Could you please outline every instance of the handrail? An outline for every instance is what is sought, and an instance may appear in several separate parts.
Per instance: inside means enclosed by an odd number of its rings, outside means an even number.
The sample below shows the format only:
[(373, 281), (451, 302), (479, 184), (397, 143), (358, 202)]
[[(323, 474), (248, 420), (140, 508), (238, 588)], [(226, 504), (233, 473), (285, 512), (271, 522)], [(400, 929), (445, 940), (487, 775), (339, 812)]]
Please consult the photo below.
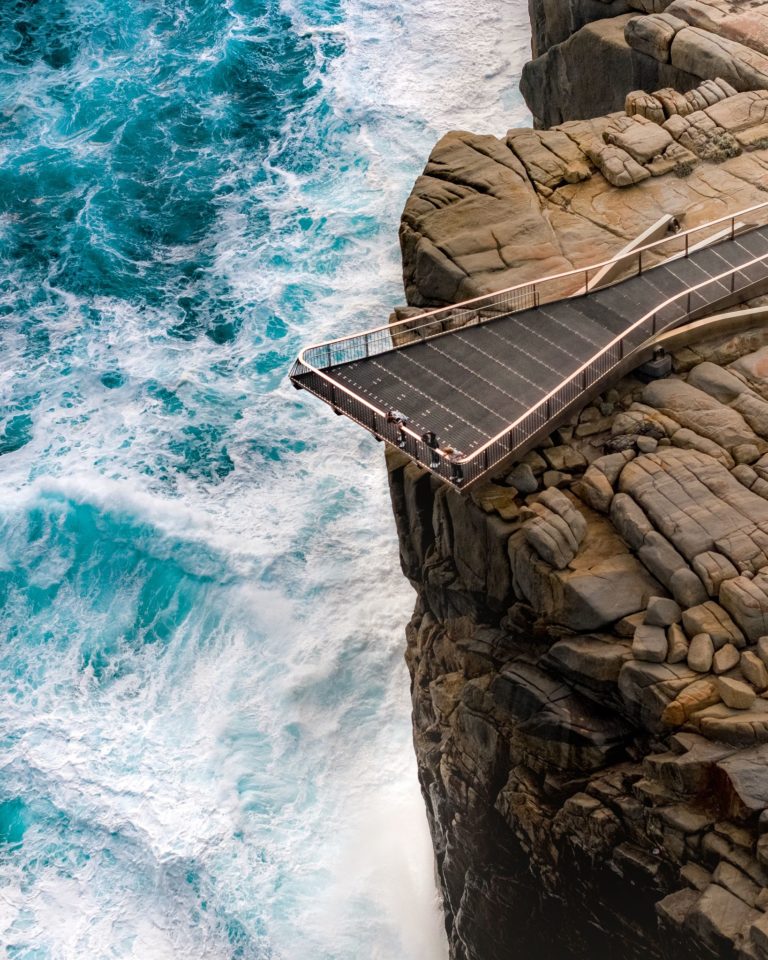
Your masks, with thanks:
[[(689, 242), (690, 235), (729, 222), (731, 239), (735, 238), (738, 220), (755, 211), (768, 209), (767, 201), (639, 248), (630, 255), (622, 253), (603, 263), (555, 275), (431, 311), (368, 331), (310, 346), (301, 351), (291, 371), (295, 385), (304, 387), (331, 405), (337, 413), (345, 413), (381, 439), (406, 435), (416, 443), (416, 460), (425, 465), (429, 458), (467, 466), (482, 460), (467, 479), (468, 486), (506, 457), (518, 450), (564, 410), (571, 407), (580, 394), (598, 384), (614, 369), (656, 334), (681, 322), (684, 317), (676, 316), (658, 326), (658, 315), (683, 298), (688, 297), (687, 317), (691, 315), (691, 297), (704, 288), (731, 277), (731, 292), (734, 292), (736, 275), (768, 260), (768, 253), (757, 257), (685, 289), (661, 303), (615, 337), (521, 416), (471, 453), (460, 458), (429, 448), (427, 460), (421, 453), (422, 437), (405, 424), (392, 427), (386, 421), (387, 413), (323, 371), (348, 360), (349, 356), (331, 362), (331, 350), (335, 345), (355, 342), (365, 343), (366, 352), (353, 359), (398, 349), (391, 335), (391, 329), (447, 313), (452, 320), (457, 320), (456, 312), (467, 306), (491, 302), (498, 310), (492, 316), (480, 317), (476, 312), (470, 319), (479, 324), (539, 305), (539, 298), (527, 306), (499, 302), (505, 294), (523, 289), (533, 290), (551, 281), (586, 274), (605, 265), (638, 257), (638, 274), (643, 272), (642, 253), (675, 240), (684, 240), (683, 256), (694, 255), (702, 249), (698, 243), (695, 249)], [(321, 369), (307, 359), (306, 353), (318, 349), (328, 349), (328, 363)], [(389, 345), (369, 353), (369, 341), (362, 338), (386, 332)], [(645, 338), (634, 345), (629, 344), (630, 339), (650, 319), (653, 323)], [(450, 329), (441, 328), (420, 340), (450, 334)], [(728, 230), (723, 230), (709, 242), (721, 242)], [(502, 442), (494, 453), (492, 464), (487, 451)], [(567, 299), (575, 294), (560, 291), (558, 299)], [(417, 334), (427, 323), (408, 330)], [(582, 381), (577, 393), (572, 392), (579, 377)], [(739, 223), (739, 233), (744, 232), (745, 224)], [(664, 262), (653, 264), (662, 268)]]
[(417, 326), (413, 325), (415, 321), (425, 321), (438, 315), (470, 308), (479, 304), (523, 290), (535, 291), (538, 286), (573, 277), (587, 276), (587, 293), (589, 282), (589, 273), (622, 261), (629, 261), (636, 256), (641, 259), (644, 252), (652, 251), (674, 240), (685, 240), (693, 234), (726, 222), (731, 224), (733, 234), (736, 224), (736, 220), (754, 212), (768, 208), (768, 202), (764, 202), (697, 226), (638, 248), (629, 254), (620, 252), (607, 260), (586, 266), (514, 285), (489, 294), (483, 294), (478, 297), (426, 311), (415, 316), (337, 338), (309, 345), (301, 350), (298, 357), (299, 362), (314, 370), (319, 369), (305, 357), (309, 351), (332, 347), (359, 338), (382, 333), (391, 333), (396, 328), (405, 327), (408, 332), (415, 332), (428, 323), (421, 323)]
[(632, 332), (671, 304), (684, 297), (688, 297), (699, 289), (741, 272), (756, 264), (768, 261), (768, 253), (716, 276), (711, 277), (699, 284), (689, 287), (660, 304), (621, 333), (564, 380), (524, 414), (472, 453), (459, 462), (467, 463), (474, 459), (517, 427), (531, 414), (558, 395), (565, 386), (588, 369), (594, 366), (598, 359), (607, 353), (614, 347), (625, 340)]

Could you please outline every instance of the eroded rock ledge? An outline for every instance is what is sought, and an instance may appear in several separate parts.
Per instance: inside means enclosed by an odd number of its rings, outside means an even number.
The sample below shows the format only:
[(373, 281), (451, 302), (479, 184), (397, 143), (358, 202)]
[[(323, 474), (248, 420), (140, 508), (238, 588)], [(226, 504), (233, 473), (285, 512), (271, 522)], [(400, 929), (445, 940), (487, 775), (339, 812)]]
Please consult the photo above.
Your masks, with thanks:
[(407, 301), (411, 307), (448, 304), (538, 278), (606, 261), (665, 214), (676, 215), (686, 230), (768, 200), (768, 90), (736, 92), (725, 80), (716, 77), (683, 95), (671, 90), (630, 92), (623, 111), (591, 120), (570, 122), (546, 131), (511, 129), (504, 140), (465, 132), (449, 133), (437, 143), (407, 202), (400, 227)]
[[(732, 958), (768, 959), (768, 324), (675, 349), (673, 377), (650, 383), (627, 377), (511, 470), (463, 497), (396, 452), (388, 453), (390, 484), (404, 570), (419, 594), (408, 636), (417, 759), (436, 852), (452, 960), (548, 960)], [(767, 93), (740, 89), (719, 74), (676, 90), (630, 91), (622, 112), (545, 131), (511, 131), (505, 139), (453, 133), (438, 144), (406, 207), (401, 233), (409, 309), (450, 302), (607, 258), (665, 214), (678, 215), (686, 229), (765, 200), (768, 187)], [(654, 17), (681, 6), (648, 1), (644, 9)], [(716, 16), (722, 2), (687, 4)]]
[(413, 680), (414, 736), (445, 900), (452, 957), (476, 960), (523, 954), (526, 958), (661, 957), (763, 958), (768, 952), (768, 725), (768, 328), (679, 350), (674, 377), (644, 385), (629, 377), (505, 476), (462, 497), (395, 452), (387, 460), (404, 570), (420, 595), (408, 632), (408, 658)]
[(548, 126), (575, 118), (598, 116), (619, 108), (629, 90), (671, 87), (683, 93), (705, 79), (724, 78), (739, 91), (768, 86), (768, 5), (762, 0), (530, 0), (534, 58), (524, 70), (521, 88), (539, 126)]

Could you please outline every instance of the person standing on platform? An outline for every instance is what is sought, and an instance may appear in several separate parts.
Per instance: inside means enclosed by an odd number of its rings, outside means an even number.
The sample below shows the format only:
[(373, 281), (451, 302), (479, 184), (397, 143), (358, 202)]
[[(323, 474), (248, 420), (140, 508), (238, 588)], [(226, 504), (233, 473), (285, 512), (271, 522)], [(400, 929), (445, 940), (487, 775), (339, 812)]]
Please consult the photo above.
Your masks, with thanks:
[(399, 411), (391, 408), (387, 413), (386, 417), (387, 423), (392, 423), (396, 424), (398, 431), (398, 440), (397, 445), (400, 449), (404, 449), (406, 445), (406, 435), (405, 428), (408, 422), (406, 415)]
[(458, 486), (462, 484), (464, 479), (463, 470), (460, 460), (464, 456), (463, 453), (450, 446), (443, 447), (443, 452), (451, 466), (451, 481)]
[(423, 442), (430, 448), (431, 454), (431, 459), (429, 465), (431, 469), (436, 469), (440, 466), (439, 445), (438, 439), (434, 431), (427, 431), (422, 436)]

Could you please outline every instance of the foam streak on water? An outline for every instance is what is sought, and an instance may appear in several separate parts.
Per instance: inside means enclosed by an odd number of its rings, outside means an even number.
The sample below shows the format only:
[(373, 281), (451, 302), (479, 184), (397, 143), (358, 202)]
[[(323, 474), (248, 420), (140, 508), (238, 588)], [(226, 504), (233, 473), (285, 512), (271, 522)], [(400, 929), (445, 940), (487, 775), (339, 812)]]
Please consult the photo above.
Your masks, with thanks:
[(421, 0), (8, 0), (0, 6), (0, 923), (0, 940), (13, 960), (221, 960), (437, 960), (446, 954), (434, 892), (430, 849), (412, 754), (402, 635), (414, 596), (400, 576), (380, 446), (287, 385), (286, 371), (300, 344), (380, 322), (401, 298), (396, 230), (401, 207), (435, 137), (455, 126), (498, 133), (525, 118), (515, 83), (528, 44), (525, 0)]

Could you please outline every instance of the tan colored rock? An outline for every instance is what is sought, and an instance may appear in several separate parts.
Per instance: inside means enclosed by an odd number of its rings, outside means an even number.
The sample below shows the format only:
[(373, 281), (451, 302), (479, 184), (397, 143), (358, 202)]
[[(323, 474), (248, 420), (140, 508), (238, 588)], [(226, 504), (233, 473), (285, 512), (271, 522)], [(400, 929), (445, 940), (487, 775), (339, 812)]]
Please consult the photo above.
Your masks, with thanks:
[(739, 413), (723, 405), (699, 389), (680, 380), (669, 378), (648, 383), (643, 392), (643, 401), (676, 420), (684, 426), (726, 448), (739, 444), (757, 442), (758, 438)]
[(735, 133), (735, 138), (741, 147), (745, 150), (763, 149), (768, 142), (768, 124), (763, 124), (756, 127), (752, 127)]
[(738, 156), (741, 151), (741, 147), (733, 135), (721, 127), (703, 110), (697, 110), (685, 116), (678, 115), (670, 117), (663, 126), (674, 138), (676, 142), (702, 160), (719, 162)]
[(591, 508), (602, 513), (608, 513), (614, 494), (614, 490), (605, 474), (594, 466), (590, 466), (584, 474), (581, 480), (574, 484), (573, 488), (575, 493)]
[(764, 701), (758, 699), (749, 710), (736, 710), (721, 704), (704, 709), (696, 718), (696, 723), (703, 735), (712, 740), (742, 748), (768, 743), (768, 712)]
[(679, 696), (688, 687), (695, 678), (695, 674), (682, 664), (654, 663), (640, 661), (632, 659), (625, 663), (621, 669), (619, 680), (619, 689), (625, 708), (631, 719), (653, 731), (660, 731), (668, 721), (663, 719), (666, 707)]
[(756, 652), (759, 658), (768, 666), (768, 636), (764, 636), (759, 638), (756, 645)]
[(701, 581), (697, 575), (686, 566), (682, 566), (673, 573), (668, 582), (669, 589), (677, 603), (684, 608), (694, 607), (707, 602), (707, 594)]
[(727, 861), (721, 861), (717, 866), (713, 874), (713, 881), (732, 893), (750, 906), (756, 908), (762, 887), (754, 882), (746, 873)]
[(754, 387), (759, 390), (768, 388), (768, 347), (763, 347), (737, 358), (731, 365), (730, 369), (742, 376)]
[(722, 404), (729, 404), (743, 393), (749, 391), (748, 385), (736, 374), (720, 366), (709, 361), (705, 361), (691, 368), (687, 377), (687, 383), (706, 393)]
[(571, 472), (582, 469), (587, 465), (584, 456), (570, 445), (561, 445), (548, 448), (542, 451), (544, 457), (551, 468), (557, 470)]
[(664, 108), (660, 100), (645, 91), (637, 90), (627, 94), (625, 102), (625, 111), (628, 116), (633, 116), (638, 115), (659, 124), (663, 123), (665, 119)]
[(673, 141), (672, 135), (662, 127), (640, 116), (616, 118), (603, 132), (603, 138), (606, 143), (617, 147), (626, 152), (638, 164), (645, 164), (664, 153)]
[(632, 18), (625, 24), (625, 38), (630, 47), (662, 63), (668, 63), (670, 59), (670, 51), (672, 42), (677, 31), (685, 26), (685, 22), (674, 18), (667, 18), (662, 15), (651, 15)]
[(760, 693), (764, 692), (768, 687), (768, 670), (764, 662), (752, 650), (742, 652), (740, 662), (740, 668), (743, 675), (748, 682)]
[[(506, 140), (509, 147), (522, 163), (532, 181), (539, 187), (543, 187), (546, 195), (559, 186), (565, 183), (575, 183), (590, 177), (590, 170), (582, 154), (571, 144), (578, 157), (567, 161), (551, 150), (538, 131), (522, 128), (509, 130)], [(564, 139), (568, 139), (564, 134), (560, 134)]]
[[(646, 608), (648, 599), (661, 592), (660, 586), (628, 551), (607, 520), (593, 513), (589, 525), (589, 534), (568, 568), (557, 571), (543, 561), (528, 543), (522, 530), (509, 538), (508, 551), (516, 592), (542, 616), (557, 624), (579, 631), (597, 630)], [(615, 587), (617, 581), (623, 585), (620, 592)], [(561, 491), (546, 491), (544, 496)]]
[(714, 653), (712, 669), (717, 676), (726, 673), (740, 663), (740, 655), (738, 650), (735, 645), (731, 643), (727, 643)]
[(720, 602), (751, 641), (756, 642), (759, 637), (768, 634), (768, 573), (759, 573), (751, 579), (743, 576), (730, 579), (723, 583), (720, 590)]
[[(637, 553), (639, 559), (652, 574), (671, 591), (679, 604), (684, 607), (690, 606), (689, 597), (682, 595), (689, 590), (680, 590), (680, 595), (672, 588), (673, 581), (682, 571), (690, 572), (682, 555), (657, 531), (654, 530), (647, 534)], [(689, 589), (691, 584), (687, 582), (678, 585)], [(707, 596), (703, 596), (696, 602), (703, 602)], [(703, 593), (703, 586), (699, 583), (699, 587)]]
[(605, 475), (609, 483), (614, 486), (619, 478), (621, 471), (628, 462), (635, 457), (634, 451), (627, 450), (622, 452), (606, 455), (598, 458), (592, 462), (591, 466)]
[(720, 701), (720, 694), (715, 682), (709, 679), (695, 681), (686, 686), (664, 709), (661, 716), (662, 723), (667, 726), (679, 726), (683, 724), (697, 712), (715, 704)]
[(691, 561), (702, 552), (716, 551), (724, 555), (740, 570), (757, 570), (768, 564), (768, 503), (738, 482), (721, 464), (698, 452), (660, 447), (656, 453), (635, 459), (623, 469), (619, 483), (620, 492), (628, 493), (642, 509), (654, 526), (671, 541), (680, 553)]
[(687, 656), (687, 663), (690, 669), (698, 673), (707, 673), (711, 670), (715, 649), (711, 637), (705, 633), (701, 633), (694, 636), (691, 640)]
[(726, 943), (735, 941), (751, 922), (758, 918), (758, 914), (740, 899), (722, 887), (712, 883), (701, 895), (686, 921), (691, 928), (717, 956)]
[(679, 69), (696, 75), (695, 71), (705, 65), (707, 72), (724, 79), (738, 89), (744, 90), (768, 87), (768, 57), (749, 49), (743, 44), (696, 27), (689, 27), (677, 32), (671, 47), (671, 63)]
[[(756, 396), (749, 391), (745, 391), (732, 402), (731, 407), (741, 413), (745, 420), (760, 437), (764, 438), (768, 437), (768, 401)], [(759, 453), (766, 448), (758, 443), (749, 443), (742, 446), (756, 446)]]
[(705, 112), (716, 124), (727, 131), (732, 133), (765, 124), (768, 120), (768, 89), (759, 89), (740, 93), (706, 108)]
[(646, 538), (654, 529), (644, 512), (627, 493), (617, 493), (611, 504), (610, 517), (614, 527), (631, 549), (637, 550), (642, 546)]
[(682, 612), (679, 605), (673, 599), (662, 597), (651, 597), (646, 612), (645, 623), (651, 625), (666, 627), (680, 622), (682, 616)]
[(712, 601), (707, 602), (684, 611), (683, 616), (683, 625), (688, 636), (692, 638), (699, 634), (706, 634), (710, 636), (716, 650), (729, 643), (743, 647), (744, 641), (743, 634), (723, 608)]
[(572, 561), (578, 550), (578, 543), (574, 537), (567, 523), (557, 515), (548, 510), (548, 515), (534, 517), (524, 523), (523, 532), (526, 540), (533, 548), (541, 559), (556, 569), (564, 569)]
[(713, 599), (719, 596), (719, 592), (723, 582), (738, 576), (738, 569), (723, 555), (713, 551), (706, 551), (693, 558), (692, 565), (693, 569), (701, 579), (709, 596)]
[(635, 659), (647, 662), (660, 663), (667, 659), (668, 649), (668, 643), (665, 628), (643, 624), (636, 629), (632, 646), (632, 655)]
[(613, 187), (629, 187), (650, 178), (651, 174), (626, 151), (619, 147), (611, 144), (605, 144), (601, 145), (597, 141), (586, 151), (589, 158)]
[(671, 437), (672, 444), (680, 449), (695, 450), (713, 458), (729, 469), (734, 466), (734, 461), (730, 453), (713, 441), (701, 436), (688, 428), (680, 428)]
[(688, 641), (682, 628), (678, 623), (674, 623), (667, 628), (668, 653), (667, 656), (667, 661), (673, 664), (685, 662), (688, 658), (689, 646)]
[(761, 452), (759, 448), (754, 444), (743, 444), (733, 447), (731, 451), (733, 458), (737, 465), (751, 464), (755, 462), (760, 458)]
[(586, 520), (577, 508), (574, 500), (557, 490), (548, 490), (541, 493), (537, 502), (559, 516), (566, 522), (578, 546), (582, 545), (587, 535), (588, 525)]
[(685, 116), (693, 112), (693, 108), (690, 102), (683, 94), (671, 87), (668, 87), (654, 92), (654, 94), (661, 102), (664, 108), (665, 114), (668, 118), (675, 115)]
[(749, 709), (754, 703), (756, 696), (754, 689), (746, 683), (732, 678), (720, 677), (718, 681), (718, 691), (724, 703), (732, 709), (743, 710)]

